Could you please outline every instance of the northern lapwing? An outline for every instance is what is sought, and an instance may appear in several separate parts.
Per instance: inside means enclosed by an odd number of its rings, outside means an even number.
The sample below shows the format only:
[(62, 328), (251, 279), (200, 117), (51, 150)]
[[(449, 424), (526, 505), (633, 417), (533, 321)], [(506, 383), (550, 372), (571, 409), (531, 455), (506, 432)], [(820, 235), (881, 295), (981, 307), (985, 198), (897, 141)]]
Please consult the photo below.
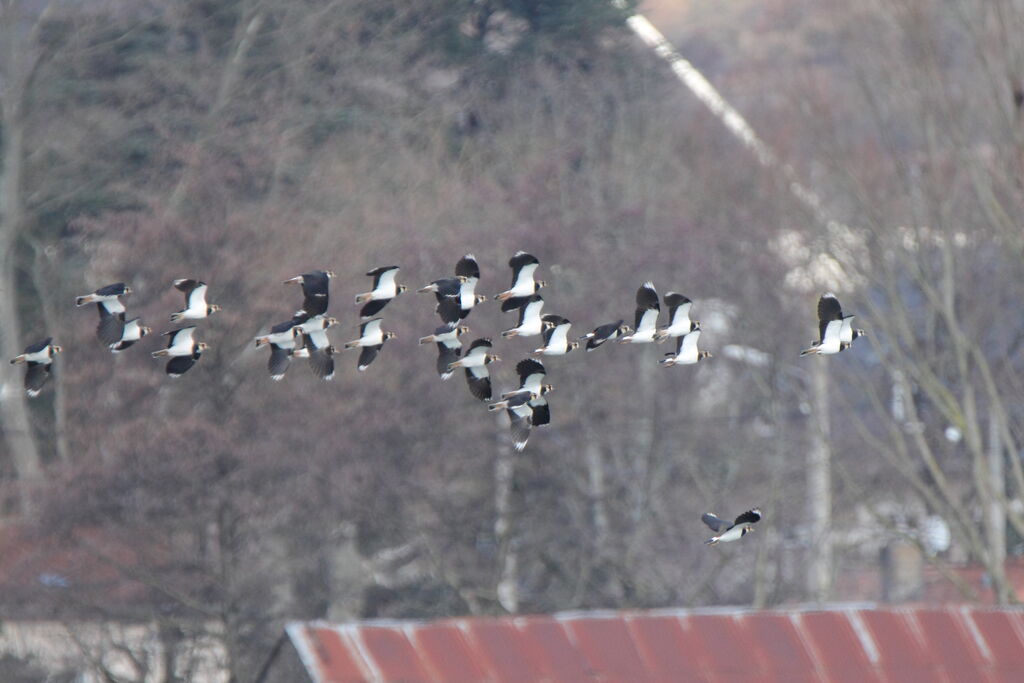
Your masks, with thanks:
[(118, 343), (121, 339), (124, 331), (125, 307), (120, 298), (130, 295), (132, 291), (130, 287), (121, 281), (100, 288), (92, 293), (76, 297), (76, 306), (82, 306), (91, 303), (96, 303), (99, 316), (96, 332), (97, 339), (109, 347)]
[(344, 349), (362, 348), (357, 365), (358, 371), (363, 372), (375, 359), (386, 341), (397, 336), (394, 332), (381, 330), (382, 319), (375, 318), (360, 324), (360, 338), (346, 343)]
[[(334, 363), (333, 356), (336, 352), (336, 348), (331, 345), (326, 330), (339, 322), (334, 318), (328, 318), (321, 316), (316, 316), (311, 319), (295, 326), (297, 340), (293, 353), (294, 357), (307, 358), (311, 369), (316, 376), (327, 381), (333, 380), (334, 372)], [(301, 347), (298, 343), (301, 338)]]
[(355, 304), (365, 303), (360, 312), (361, 319), (368, 319), (376, 315), (393, 299), (407, 290), (407, 286), (396, 283), (396, 276), (401, 267), (392, 265), (379, 267), (367, 272), (366, 275), (373, 278), (371, 291), (357, 294), (355, 298)]
[(522, 337), (539, 335), (542, 331), (543, 327), (543, 322), (541, 316), (541, 311), (544, 305), (544, 300), (537, 294), (532, 294), (528, 299), (525, 305), (519, 309), (519, 318), (517, 326), (501, 333), (502, 338), (508, 338), (516, 336)]
[(519, 361), (516, 366), (516, 371), (520, 379), (520, 386), (517, 390), (502, 394), (503, 399), (510, 398), (516, 394), (526, 392), (537, 395), (529, 403), (532, 410), (531, 421), (532, 426), (542, 426), (550, 423), (550, 407), (545, 395), (554, 389), (553, 385), (545, 383), (546, 369), (540, 361), (530, 358)]
[(655, 335), (656, 341), (660, 342), (672, 337), (681, 337), (699, 328), (699, 321), (692, 321), (689, 314), (692, 304), (690, 299), (676, 292), (668, 292), (663, 299), (668, 309), (669, 323), (666, 327), (659, 329)]
[(141, 325), (141, 318), (137, 317), (128, 321), (123, 324), (121, 336), (117, 342), (109, 345), (111, 352), (118, 353), (132, 346), (138, 341), (152, 332), (152, 328)]
[(506, 398), (488, 405), (488, 411), (495, 411), (505, 408), (509, 417), (514, 449), (521, 452), (528, 442), (533, 418), (533, 409), (529, 403), (539, 398), (538, 394), (526, 391), (519, 391)]
[(256, 346), (269, 345), (272, 350), (267, 365), (271, 378), (276, 381), (280, 381), (285, 375), (296, 348), (297, 336), (301, 340), (301, 329), (297, 327), (297, 321), (293, 319), (273, 326), (268, 334), (256, 337), (255, 342)]
[(619, 321), (598, 326), (591, 332), (580, 337), (579, 341), (586, 341), (586, 351), (590, 352), (598, 348), (606, 342), (614, 340), (618, 338), (632, 333), (633, 329), (621, 319)]
[(706, 540), (705, 544), (713, 545), (722, 542), (729, 542), (738, 540), (753, 529), (753, 525), (761, 519), (761, 512), (757, 507), (741, 514), (731, 523), (718, 517), (711, 513), (704, 513), (700, 519), (718, 535)]
[(500, 361), (500, 357), (492, 352), (492, 341), (488, 338), (480, 338), (473, 341), (469, 346), (465, 354), (461, 358), (450, 363), (449, 371), (459, 367), (464, 368), (466, 378), (471, 394), (480, 401), (490, 401), (492, 396), (492, 388), (490, 376), (487, 364)]
[(633, 333), (624, 335), (619, 339), (619, 343), (650, 343), (655, 341), (655, 335), (657, 331), (657, 321), (660, 310), (659, 298), (652, 282), (648, 281), (639, 288), (636, 295), (635, 329)]
[(460, 308), (460, 318), (465, 318), (477, 304), (487, 300), (486, 296), (476, 294), (475, 289), (480, 279), (480, 269), (474, 254), (465, 254), (457, 263), (455, 267), (455, 276), (465, 278), (460, 285), (458, 297)]
[(698, 350), (697, 344), (702, 331), (697, 322), (698, 328), (685, 335), (677, 337), (677, 348), (674, 354), (668, 353), (664, 359), (659, 360), (659, 364), (668, 367), (676, 365), (688, 365), (695, 364), (700, 360), (713, 357), (711, 353), (705, 350)]
[(177, 322), (183, 320), (191, 320), (202, 319), (217, 311), (222, 310), (218, 304), (207, 304), (206, 297), (208, 287), (206, 283), (192, 279), (178, 279), (173, 281), (173, 286), (185, 294), (186, 304), (185, 309), (171, 314), (171, 322)]
[(509, 267), (513, 269), (512, 283), (509, 289), (496, 295), (495, 299), (502, 302), (501, 311), (506, 312), (518, 309), (528, 304), (535, 293), (547, 283), (534, 279), (534, 274), (539, 265), (539, 260), (534, 256), (523, 251), (518, 251), (509, 261)]
[(304, 295), (302, 307), (296, 314), (312, 317), (325, 314), (329, 304), (329, 282), (334, 276), (334, 272), (329, 270), (315, 270), (284, 281), (284, 284), (300, 284)]
[(151, 353), (154, 358), (170, 357), (166, 369), (167, 374), (173, 378), (179, 377), (191, 368), (209, 346), (206, 342), (196, 342), (194, 338), (195, 326), (190, 326), (163, 333), (168, 339), (167, 347)]
[(571, 324), (569, 320), (559, 315), (551, 314), (542, 315), (543, 331), (543, 346), (534, 351), (533, 355), (548, 355), (555, 356), (564, 355), (573, 350), (579, 348), (579, 340), (568, 341), (568, 334)]
[[(833, 355), (849, 347), (855, 337), (864, 335), (864, 330), (853, 330), (852, 325), (852, 316), (844, 317), (840, 303), (833, 293), (826, 293), (820, 297), (817, 306), (817, 311), (819, 323), (819, 339), (813, 342), (810, 347), (801, 351), (800, 356), (813, 355)], [(844, 340), (844, 326), (847, 331)]]
[(27, 346), (22, 353), (10, 360), (10, 364), (26, 364), (27, 368), (23, 385), (28, 397), (36, 397), (51, 375), (53, 358), (58, 353), (62, 351), (61, 346), (52, 343), (52, 338), (48, 337), (43, 340)]

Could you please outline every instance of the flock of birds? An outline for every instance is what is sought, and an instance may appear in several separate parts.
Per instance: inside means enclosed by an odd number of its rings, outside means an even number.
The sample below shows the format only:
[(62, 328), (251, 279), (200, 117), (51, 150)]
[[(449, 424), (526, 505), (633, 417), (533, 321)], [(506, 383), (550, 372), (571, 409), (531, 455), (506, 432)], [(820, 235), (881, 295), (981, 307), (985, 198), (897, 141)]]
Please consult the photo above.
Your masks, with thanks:
[[(569, 337), (571, 322), (560, 314), (542, 314), (545, 302), (538, 292), (546, 283), (534, 277), (540, 261), (522, 250), (511, 257), (512, 286), (495, 296), (503, 312), (518, 312), (517, 325), (500, 333), (502, 338), (541, 336), (543, 344), (516, 365), (520, 386), (493, 399), (489, 364), (500, 360), (489, 337), (477, 338), (464, 349), (459, 337), (469, 330), (462, 322), (486, 297), (475, 292), (481, 271), (473, 254), (464, 255), (455, 266), (454, 277), (440, 278), (417, 290), (434, 294), (441, 323), (432, 334), (419, 338), (420, 345), (435, 343), (438, 351), (436, 370), (445, 381), (459, 368), (463, 369), (470, 393), (493, 411), (504, 410), (509, 418), (514, 449), (523, 451), (533, 428), (549, 424), (551, 416), (546, 395), (553, 390), (539, 356), (562, 356), (583, 346), (590, 353), (611, 340), (626, 344), (660, 343), (675, 338), (675, 349), (658, 362), (664, 367), (694, 364), (712, 355), (698, 348), (702, 325), (690, 317), (692, 300), (676, 292), (668, 292), (663, 299), (668, 311), (668, 325), (657, 326), (662, 304), (652, 282), (646, 282), (637, 290), (634, 326), (619, 320), (604, 324), (575, 340)], [(303, 305), (292, 317), (254, 339), (256, 346), (270, 346), (268, 369), (272, 380), (282, 380), (293, 358), (305, 358), (316, 377), (329, 381), (334, 376), (334, 356), (340, 352), (329, 340), (327, 331), (339, 321), (328, 315), (330, 270), (315, 270), (284, 281), (302, 286)], [(409, 289), (396, 281), (399, 266), (382, 266), (365, 273), (373, 278), (371, 289), (354, 297), (362, 320), (359, 338), (345, 343), (342, 349), (360, 349), (357, 367), (360, 373), (368, 368), (394, 333), (382, 329), (382, 318), (376, 317), (390, 301)], [(114, 353), (125, 351), (153, 331), (137, 317), (128, 320), (123, 299), (133, 292), (127, 284), (119, 281), (77, 298), (76, 305), (96, 304), (99, 317), (95, 336)], [(866, 332), (852, 327), (853, 316), (844, 315), (836, 297), (828, 292), (818, 300), (819, 338), (799, 355), (832, 355), (847, 349)], [(196, 324), (165, 332), (167, 347), (151, 352), (154, 358), (168, 358), (166, 374), (179, 378), (199, 360), (208, 343), (196, 340)], [(51, 373), (53, 358), (62, 349), (49, 337), (26, 347), (11, 363), (27, 365), (23, 385), (29, 397), (38, 396)], [(169, 316), (172, 322), (199, 321), (221, 309), (207, 302), (207, 284), (193, 279), (178, 279), (172, 285), (185, 295), (185, 307)], [(756, 508), (739, 515), (732, 524), (707, 512), (701, 519), (717, 534), (706, 542), (712, 544), (740, 539), (762, 516)]]

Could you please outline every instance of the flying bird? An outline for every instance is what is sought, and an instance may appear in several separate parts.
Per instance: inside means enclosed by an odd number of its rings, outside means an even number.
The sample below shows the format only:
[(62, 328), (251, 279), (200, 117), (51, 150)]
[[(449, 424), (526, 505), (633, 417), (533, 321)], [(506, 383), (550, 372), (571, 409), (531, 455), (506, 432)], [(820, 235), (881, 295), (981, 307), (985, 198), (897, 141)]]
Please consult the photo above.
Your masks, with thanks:
[(691, 321), (689, 313), (692, 303), (690, 299), (676, 292), (668, 292), (663, 299), (668, 309), (669, 325), (658, 330), (655, 335), (656, 341), (661, 342), (668, 338), (684, 336), (695, 330), (699, 329), (700, 321)]
[(555, 388), (551, 385), (545, 383), (546, 369), (540, 361), (531, 358), (527, 358), (520, 361), (516, 366), (516, 371), (520, 379), (520, 389), (502, 394), (502, 399), (508, 399), (519, 393), (527, 393), (536, 394), (535, 398), (531, 399), (529, 403), (531, 410), (531, 426), (542, 426), (550, 423), (550, 408), (545, 395)]
[(817, 309), (819, 324), (819, 339), (813, 342), (811, 347), (801, 351), (800, 355), (833, 355), (850, 347), (855, 338), (866, 335), (864, 330), (852, 328), (852, 322), (853, 316), (844, 316), (838, 299), (831, 293), (826, 293), (819, 298)]
[(705, 350), (698, 350), (697, 343), (702, 331), (697, 323), (698, 327), (697, 329), (683, 336), (677, 338), (677, 347), (675, 353), (667, 353), (665, 358), (659, 361), (662, 366), (669, 367), (675, 365), (690, 365), (695, 364), (700, 360), (712, 357), (711, 353)]
[(446, 341), (457, 340), (457, 337), (468, 332), (469, 328), (464, 325), (457, 325), (453, 323), (447, 323), (436, 328), (433, 334), (419, 338), (419, 344), (423, 345), (433, 342), (441, 343)]
[(621, 319), (619, 321), (598, 326), (591, 332), (580, 337), (579, 341), (586, 341), (586, 351), (590, 352), (598, 348), (606, 342), (614, 340), (620, 337), (631, 333), (633, 329)]
[(564, 355), (573, 350), (579, 348), (579, 341), (568, 341), (568, 334), (571, 324), (569, 320), (561, 316), (553, 314), (542, 315), (544, 329), (542, 333), (544, 345), (533, 352), (534, 355)]
[(753, 525), (761, 519), (761, 511), (755, 508), (741, 514), (731, 523), (718, 517), (711, 513), (703, 513), (701, 520), (718, 535), (706, 540), (705, 544), (713, 545), (722, 542), (738, 541), (743, 535), (753, 530)]
[(92, 293), (76, 297), (76, 306), (82, 306), (91, 303), (96, 303), (99, 316), (99, 320), (96, 330), (96, 336), (103, 343), (109, 347), (121, 341), (124, 331), (125, 307), (120, 297), (128, 296), (132, 291), (130, 287), (121, 281), (100, 288)]
[(141, 318), (137, 317), (124, 323), (121, 327), (122, 332), (119, 340), (109, 345), (111, 352), (118, 353), (132, 346), (138, 341), (152, 332), (152, 328), (141, 325)]
[(329, 302), (329, 280), (335, 276), (333, 271), (327, 270), (316, 270), (285, 280), (284, 284), (296, 283), (301, 285), (304, 297), (302, 308), (295, 315), (305, 315), (311, 317), (326, 314)]
[(474, 254), (465, 254), (457, 263), (455, 267), (455, 276), (465, 278), (460, 285), (458, 297), (460, 308), (460, 318), (466, 318), (476, 304), (481, 303), (487, 300), (487, 296), (475, 294), (475, 289), (480, 277), (480, 269)]
[(635, 332), (623, 336), (619, 339), (619, 343), (650, 343), (654, 341), (657, 330), (657, 321), (660, 310), (659, 298), (652, 282), (647, 281), (638, 290), (636, 296)]
[(360, 372), (364, 371), (375, 359), (386, 341), (397, 336), (394, 332), (382, 330), (381, 326), (382, 320), (378, 317), (360, 324), (360, 338), (346, 343), (344, 349), (362, 348), (359, 358), (357, 368)]
[(534, 280), (534, 274), (539, 265), (539, 259), (523, 251), (519, 251), (510, 259), (509, 264), (513, 271), (512, 283), (509, 289), (496, 295), (495, 299), (502, 302), (501, 311), (506, 312), (520, 308), (528, 304), (535, 292), (545, 285), (545, 281)]
[(361, 318), (367, 319), (376, 315), (393, 299), (408, 289), (405, 285), (396, 284), (396, 276), (399, 270), (399, 266), (382, 266), (369, 271), (365, 274), (373, 278), (371, 291), (356, 295), (355, 304), (365, 303), (360, 312)]
[(527, 303), (519, 309), (519, 319), (517, 327), (501, 332), (502, 338), (508, 338), (516, 336), (524, 337), (537, 335), (541, 333), (543, 328), (543, 324), (540, 313), (544, 305), (544, 301), (538, 294), (532, 294), (528, 299)]
[(301, 328), (297, 328), (297, 321), (293, 319), (273, 326), (268, 334), (256, 337), (255, 342), (256, 346), (269, 345), (271, 349), (271, 354), (268, 361), (268, 370), (272, 379), (279, 382), (285, 375), (296, 348), (297, 337), (301, 338)]
[(505, 408), (509, 417), (514, 449), (521, 452), (525, 447), (529, 438), (532, 422), (533, 410), (530, 405), (530, 401), (540, 398), (537, 394), (525, 391), (521, 391), (499, 401), (488, 405), (488, 411), (495, 411)]
[(52, 343), (52, 338), (48, 337), (43, 340), (27, 346), (22, 353), (10, 360), (10, 364), (26, 364), (27, 368), (24, 379), (24, 387), (28, 397), (36, 397), (51, 375), (53, 356), (62, 351), (61, 346)]
[(490, 376), (487, 364), (500, 361), (500, 356), (491, 353), (492, 343), (489, 338), (480, 338), (473, 341), (469, 346), (465, 354), (461, 358), (450, 363), (448, 367), (450, 371), (458, 367), (464, 368), (467, 382), (472, 395), (480, 401), (490, 401), (492, 396), (492, 388)]
[(206, 283), (192, 279), (178, 279), (173, 282), (174, 287), (185, 294), (186, 304), (185, 308), (181, 311), (176, 312), (171, 315), (171, 322), (177, 322), (183, 320), (189, 320), (202, 319), (222, 308), (216, 304), (207, 304), (206, 299), (207, 287)]
[(192, 367), (199, 359), (203, 351), (210, 347), (206, 342), (195, 342), (194, 337), (195, 325), (182, 328), (163, 333), (163, 336), (169, 336), (166, 348), (151, 353), (154, 358), (165, 357), (170, 357), (166, 369), (167, 374), (173, 378), (179, 377)]
[[(295, 326), (296, 342), (292, 357), (299, 357), (308, 358), (311, 369), (316, 376), (327, 381), (332, 380), (334, 373), (334, 365), (333, 356), (336, 352), (335, 348), (330, 344), (326, 330), (338, 323), (337, 319), (319, 316), (314, 317)], [(301, 338), (302, 345), (298, 344)]]
[(430, 292), (435, 293), (439, 300), (449, 297), (455, 298), (460, 296), (462, 284), (468, 279), (464, 276), (458, 276), (456, 277), (439, 279), (432, 282), (417, 290), (420, 293), (426, 293)]

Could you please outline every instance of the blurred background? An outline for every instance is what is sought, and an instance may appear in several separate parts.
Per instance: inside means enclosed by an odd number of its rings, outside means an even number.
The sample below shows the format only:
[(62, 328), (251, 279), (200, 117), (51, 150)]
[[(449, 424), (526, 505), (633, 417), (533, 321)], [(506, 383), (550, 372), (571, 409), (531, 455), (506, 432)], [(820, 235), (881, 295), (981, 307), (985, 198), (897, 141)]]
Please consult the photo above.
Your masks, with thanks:
[[(621, 11), (604, 0), (86, 0), (5, 0), (0, 7), (0, 341), (7, 359), (46, 335), (65, 347), (41, 396), (25, 398), (20, 367), (3, 364), (0, 460), (0, 672), (37, 681), (15, 644), (67, 635), (87, 667), (143, 631), (176, 661), (206, 667), (211, 646), (231, 680), (251, 680), (290, 619), (410, 618), (717, 604), (760, 606), (861, 600), (1014, 604), (1024, 588), (1023, 230), (1024, 96), (1024, 7), (1014, 0), (653, 0)], [(356, 352), (341, 354), (335, 379), (325, 384), (297, 361), (282, 382), (272, 382), (252, 338), (291, 316), (302, 300), (283, 280), (316, 268), (330, 269), (335, 345), (359, 336), (354, 294), (370, 289), (369, 269), (394, 263), (412, 290), (446, 276), (467, 251), (482, 264), (478, 292), (492, 296), (510, 284), (509, 257), (520, 248), (540, 258), (546, 310), (569, 317), (577, 334), (633, 314), (635, 290), (645, 281), (689, 296), (712, 358), (690, 367), (658, 367), (668, 345), (618, 346), (546, 360), (553, 423), (534, 432), (524, 453), (512, 453), (507, 419), (471, 398), (461, 374), (440, 382), (433, 349), (415, 343), (437, 325), (432, 296), (410, 291), (383, 309), (384, 327), (399, 333), (364, 374), (356, 372)], [(625, 25), (634, 8), (645, 13), (743, 116), (780, 161), (766, 167)], [(173, 278), (203, 279), (222, 311), (199, 323), (198, 337), (212, 346), (188, 374), (171, 381), (150, 354), (182, 303)], [(154, 335), (115, 357), (94, 337), (96, 315), (73, 298), (116, 280), (132, 285), (127, 312), (154, 327)], [(514, 363), (541, 344), (539, 338), (498, 340), (516, 321), (489, 300), (469, 315), (470, 335), (496, 338), (495, 390), (515, 387)], [(870, 335), (839, 356), (798, 358), (817, 333), (815, 303), (830, 290)], [(730, 518), (756, 505), (765, 517), (742, 542), (708, 549), (702, 511)], [(793, 193), (793, 177), (817, 194), (820, 212)]]

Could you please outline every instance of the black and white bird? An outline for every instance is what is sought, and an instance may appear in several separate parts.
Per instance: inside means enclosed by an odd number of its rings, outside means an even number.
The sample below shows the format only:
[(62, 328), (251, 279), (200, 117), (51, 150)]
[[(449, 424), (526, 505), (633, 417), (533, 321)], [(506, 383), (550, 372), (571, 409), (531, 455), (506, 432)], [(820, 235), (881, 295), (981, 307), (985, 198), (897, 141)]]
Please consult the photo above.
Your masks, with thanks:
[(541, 311), (544, 305), (544, 300), (538, 294), (534, 294), (527, 298), (526, 304), (519, 309), (519, 318), (517, 326), (501, 333), (502, 338), (508, 338), (516, 336), (524, 337), (529, 336), (535, 336), (541, 333), (543, 328), (543, 322), (541, 316)]
[(627, 334), (618, 339), (620, 343), (650, 343), (655, 341), (655, 335), (657, 331), (657, 321), (660, 310), (659, 298), (652, 282), (648, 281), (639, 288), (636, 295), (635, 332)]
[(138, 341), (152, 332), (152, 328), (141, 325), (141, 318), (134, 318), (124, 323), (121, 329), (122, 333), (120, 339), (116, 342), (109, 345), (111, 352), (118, 353), (132, 346)]
[(539, 259), (523, 251), (519, 251), (510, 259), (509, 264), (513, 271), (512, 283), (509, 289), (496, 295), (495, 299), (502, 302), (501, 311), (506, 312), (517, 309), (528, 304), (535, 293), (547, 283), (534, 279), (534, 274), (539, 265)]
[(676, 292), (668, 292), (663, 299), (668, 310), (669, 323), (666, 327), (659, 329), (655, 335), (656, 341), (661, 342), (668, 338), (684, 336), (700, 327), (699, 321), (691, 321), (689, 314), (692, 304), (690, 299)]
[(438, 350), (438, 357), (436, 365), (438, 373), (443, 380), (447, 380), (453, 372), (450, 368), (450, 364), (458, 360), (462, 346), (459, 336), (469, 331), (468, 327), (451, 323), (447, 323), (436, 328), (434, 333), (419, 339), (420, 345), (436, 342)]
[(166, 348), (151, 353), (154, 358), (170, 357), (166, 369), (167, 374), (173, 378), (179, 377), (191, 368), (209, 346), (206, 342), (196, 342), (194, 338), (195, 326), (190, 326), (163, 333), (163, 335), (169, 337)]
[(514, 449), (521, 452), (525, 447), (528, 441), (531, 429), (534, 409), (529, 405), (531, 401), (538, 399), (540, 395), (527, 391), (519, 391), (499, 401), (488, 405), (488, 411), (495, 411), (505, 408), (509, 417)]
[(428, 344), (432, 342), (436, 342), (440, 343), (446, 341), (457, 340), (458, 336), (466, 333), (470, 330), (467, 326), (450, 323), (439, 326), (436, 328), (433, 334), (419, 338), (419, 345)]
[(545, 396), (554, 389), (553, 385), (545, 383), (546, 369), (540, 361), (530, 358), (519, 361), (516, 366), (516, 371), (520, 379), (520, 386), (517, 390), (502, 394), (503, 399), (510, 398), (516, 394), (526, 392), (537, 395), (529, 403), (532, 411), (530, 423), (534, 426), (542, 426), (550, 423), (550, 407)]
[(301, 329), (297, 328), (296, 318), (273, 326), (268, 334), (256, 337), (255, 342), (256, 346), (269, 345), (271, 349), (271, 354), (268, 361), (268, 370), (272, 379), (279, 382), (284, 376), (289, 366), (297, 344), (297, 336), (301, 340)]
[(544, 345), (533, 352), (534, 355), (550, 355), (555, 356), (564, 355), (573, 350), (579, 348), (579, 340), (568, 341), (568, 334), (571, 324), (569, 320), (559, 315), (553, 314), (547, 314), (541, 317), (544, 328), (542, 333)]
[(331, 345), (326, 330), (339, 322), (334, 318), (329, 318), (322, 316), (315, 316), (312, 318), (295, 326), (296, 344), (292, 356), (307, 358), (311, 369), (316, 376), (327, 381), (333, 380), (334, 372), (334, 363), (333, 356), (336, 352), (336, 348)]
[(82, 306), (91, 303), (96, 303), (99, 316), (99, 320), (96, 330), (96, 336), (102, 342), (109, 347), (120, 342), (124, 331), (125, 307), (120, 298), (131, 294), (131, 288), (123, 282), (118, 282), (100, 288), (92, 293), (76, 297), (76, 306)]
[(490, 401), (492, 396), (492, 385), (487, 364), (500, 361), (500, 357), (492, 352), (492, 341), (488, 338), (479, 338), (472, 342), (463, 356), (448, 365), (450, 372), (459, 367), (464, 368), (466, 378), (471, 394), (480, 401)]
[(619, 321), (598, 326), (591, 332), (580, 337), (579, 341), (586, 341), (586, 351), (590, 352), (598, 348), (606, 342), (615, 340), (620, 337), (632, 333), (633, 329), (621, 319)]
[(457, 263), (455, 267), (456, 277), (466, 278), (462, 281), (459, 289), (458, 300), (460, 308), (460, 318), (465, 318), (472, 310), (476, 304), (481, 303), (487, 300), (486, 296), (476, 294), (475, 289), (480, 279), (480, 269), (474, 254), (465, 254)]
[(22, 353), (10, 360), (10, 364), (26, 364), (27, 368), (24, 379), (24, 387), (29, 397), (36, 397), (51, 375), (53, 356), (62, 351), (61, 346), (52, 343), (52, 338), (48, 337), (43, 340), (27, 346)]
[(370, 365), (377, 356), (386, 341), (397, 336), (394, 332), (382, 330), (381, 326), (382, 320), (378, 317), (360, 324), (360, 338), (346, 343), (344, 349), (362, 348), (358, 361), (357, 370), (362, 372)]
[(438, 279), (417, 290), (420, 293), (434, 293), (437, 297), (439, 301), (443, 298), (457, 298), (460, 296), (461, 288), (467, 279), (464, 275), (455, 277)]
[(401, 267), (398, 266), (382, 266), (369, 271), (365, 274), (373, 278), (372, 289), (368, 292), (357, 294), (355, 298), (355, 304), (365, 303), (360, 312), (361, 318), (367, 319), (376, 315), (393, 299), (407, 290), (407, 286), (396, 283), (396, 276)]
[(202, 319), (217, 311), (222, 310), (218, 304), (208, 304), (206, 300), (207, 288), (206, 283), (192, 279), (178, 279), (173, 281), (174, 287), (185, 294), (186, 304), (184, 309), (171, 314), (171, 322), (177, 322), (183, 320), (191, 320)]
[(700, 360), (713, 357), (711, 353), (705, 350), (698, 350), (697, 344), (702, 331), (697, 323), (698, 327), (693, 331), (683, 336), (677, 338), (677, 347), (675, 353), (667, 353), (665, 358), (660, 360), (659, 363), (666, 367), (677, 365), (690, 365), (695, 364)]
[(820, 297), (817, 306), (817, 310), (819, 322), (819, 339), (812, 342), (812, 346), (800, 352), (800, 356), (813, 355), (833, 355), (850, 347), (854, 339), (867, 334), (862, 330), (852, 328), (852, 322), (853, 316), (844, 316), (838, 299), (831, 293), (826, 293)]
[(705, 541), (705, 544), (713, 545), (722, 542), (727, 542), (739, 540), (744, 535), (753, 530), (753, 525), (761, 519), (761, 511), (755, 508), (741, 514), (731, 523), (718, 517), (711, 513), (704, 513), (701, 518), (704, 523), (714, 531), (717, 535)]
[(283, 284), (301, 284), (304, 298), (302, 308), (295, 314), (311, 317), (325, 314), (329, 304), (329, 280), (335, 276), (332, 270), (316, 270), (285, 280)]

